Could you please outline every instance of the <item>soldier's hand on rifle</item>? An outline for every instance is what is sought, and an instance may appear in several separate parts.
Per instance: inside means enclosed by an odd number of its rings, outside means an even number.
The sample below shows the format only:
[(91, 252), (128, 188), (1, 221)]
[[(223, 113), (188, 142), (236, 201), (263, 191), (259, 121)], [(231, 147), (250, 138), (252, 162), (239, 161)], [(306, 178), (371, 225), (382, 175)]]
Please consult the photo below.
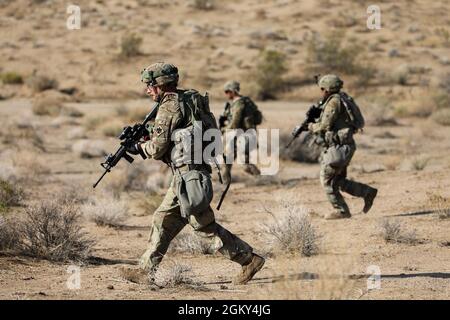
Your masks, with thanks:
[(224, 115), (221, 115), (219, 118), (219, 128), (221, 128), (225, 127), (226, 124), (225, 123), (227, 119)]
[(134, 155), (140, 155), (145, 159), (147, 158), (142, 148), (141, 143), (137, 143), (132, 145), (127, 148), (127, 152), (128, 152)]

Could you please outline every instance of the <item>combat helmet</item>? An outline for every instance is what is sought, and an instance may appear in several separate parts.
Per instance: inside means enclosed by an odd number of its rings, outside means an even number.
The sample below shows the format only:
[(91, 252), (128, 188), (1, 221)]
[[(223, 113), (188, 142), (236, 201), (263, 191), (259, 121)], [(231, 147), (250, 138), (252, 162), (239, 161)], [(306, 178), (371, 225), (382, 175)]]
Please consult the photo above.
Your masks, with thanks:
[(230, 91), (238, 93), (240, 90), (240, 83), (236, 81), (232, 80), (234, 81), (228, 81), (224, 86), (224, 90), (225, 92)]
[(162, 62), (158, 62), (151, 65), (145, 68), (141, 73), (141, 81), (149, 85), (155, 86), (159, 86), (172, 83), (177, 84), (179, 79), (178, 68), (174, 65)]
[(322, 76), (318, 82), (318, 84), (320, 88), (330, 92), (338, 92), (343, 86), (344, 82), (336, 75), (332, 74)]

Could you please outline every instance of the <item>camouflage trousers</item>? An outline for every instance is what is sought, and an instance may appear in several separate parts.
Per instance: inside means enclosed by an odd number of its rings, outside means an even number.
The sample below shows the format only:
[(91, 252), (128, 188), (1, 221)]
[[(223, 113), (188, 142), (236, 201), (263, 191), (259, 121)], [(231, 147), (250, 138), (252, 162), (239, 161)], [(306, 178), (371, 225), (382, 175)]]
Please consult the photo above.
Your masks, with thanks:
[(161, 204), (154, 214), (152, 225), (149, 237), (149, 243), (146, 251), (142, 256), (140, 260), (140, 267), (145, 270), (152, 272), (156, 270), (168, 249), (171, 242), (182, 229), (188, 224), (193, 228), (196, 234), (208, 240), (212, 247), (216, 249), (227, 258), (242, 265), (248, 264), (251, 260), (253, 251), (252, 247), (217, 223), (216, 223), (213, 210), (210, 206), (206, 211), (191, 215), (186, 219), (181, 216), (180, 205), (175, 192), (176, 184), (173, 178), (171, 184)]
[[(226, 143), (224, 152), (227, 162), (222, 168), (222, 174), (226, 183), (228, 183), (231, 178), (231, 171), (233, 164), (230, 162), (236, 160), (239, 156), (243, 163), (245, 172), (246, 172), (252, 175), (260, 175), (261, 173), (258, 167), (254, 164), (250, 163), (251, 157), (251, 153), (257, 151), (257, 145), (250, 143), (250, 139), (256, 139), (256, 137), (251, 137), (245, 136), (243, 140), (242, 138), (239, 142), (244, 144), (239, 147), (237, 138), (234, 138), (234, 141), (232, 145)], [(238, 154), (241, 149), (244, 154)]]
[(341, 193), (342, 191), (356, 197), (364, 198), (372, 189), (370, 186), (347, 179), (347, 168), (356, 149), (356, 148), (353, 144), (351, 153), (345, 166), (339, 167), (334, 167), (322, 160), (321, 165), (320, 180), (329, 201), (336, 210), (343, 214), (349, 214), (350, 210)]

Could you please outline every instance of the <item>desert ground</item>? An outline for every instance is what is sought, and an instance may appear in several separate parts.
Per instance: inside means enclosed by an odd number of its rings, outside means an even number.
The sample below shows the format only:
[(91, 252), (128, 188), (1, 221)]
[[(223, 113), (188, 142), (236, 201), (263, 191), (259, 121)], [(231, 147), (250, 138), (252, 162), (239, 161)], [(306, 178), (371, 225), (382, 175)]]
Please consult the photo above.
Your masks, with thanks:
[[(0, 1), (0, 118), (0, 179), (2, 183), (0, 210), (0, 299), (450, 299), (450, 110), (448, 81), (450, 77), (449, 4), (445, 1), (380, 1), (382, 30), (367, 30), (365, 1), (135, 1), (79, 1), (82, 20), (81, 30), (67, 30), (65, 1)], [(212, 110), (217, 117), (222, 111), (224, 99), (221, 87), (228, 78), (241, 79), (243, 92), (255, 98), (265, 118), (261, 128), (279, 129), (281, 134), (279, 171), (275, 176), (249, 177), (240, 166), (233, 168), (233, 183), (216, 220), (250, 244), (267, 260), (263, 269), (244, 287), (230, 283), (240, 267), (206, 248), (187, 225), (173, 243), (157, 274), (158, 288), (141, 283), (123, 271), (134, 267), (145, 249), (153, 212), (163, 197), (171, 173), (158, 161), (136, 159), (134, 164), (120, 163), (95, 190), (91, 186), (102, 173), (100, 165), (105, 154), (116, 151), (120, 129), (142, 119), (154, 103), (144, 96), (138, 73), (146, 66), (162, 59), (179, 65), (182, 86), (210, 92)], [(379, 193), (369, 214), (360, 214), (362, 200), (346, 196), (353, 218), (328, 222), (321, 217), (332, 209), (319, 183), (318, 161), (303, 161), (309, 152), (301, 136), (289, 152), (283, 149), (291, 129), (303, 120), (307, 108), (321, 96), (312, 79), (315, 73), (337, 72), (345, 79), (345, 90), (356, 98), (366, 116), (367, 126), (356, 138), (358, 149), (349, 168), (350, 178), (378, 187)], [(73, 237), (53, 247), (48, 243), (59, 243), (53, 238), (33, 238), (33, 231), (45, 233), (56, 226), (32, 219), (33, 215), (49, 209), (56, 202), (56, 216), (72, 210), (78, 214), (71, 232), (91, 240), (87, 256), (66, 257), (62, 251)], [(284, 70), (275, 87), (268, 85), (257, 68), (270, 70), (273, 65)], [(133, 33), (142, 40), (129, 55), (123, 40)], [(342, 45), (330, 44), (329, 33), (335, 31), (344, 32)], [(223, 188), (214, 174), (215, 206)], [(283, 246), (273, 231), (296, 240)], [(338, 62), (319, 54), (325, 45)], [(74, 270), (79, 270), (80, 285), (73, 287)], [(275, 52), (276, 60), (267, 60), (266, 51)]]

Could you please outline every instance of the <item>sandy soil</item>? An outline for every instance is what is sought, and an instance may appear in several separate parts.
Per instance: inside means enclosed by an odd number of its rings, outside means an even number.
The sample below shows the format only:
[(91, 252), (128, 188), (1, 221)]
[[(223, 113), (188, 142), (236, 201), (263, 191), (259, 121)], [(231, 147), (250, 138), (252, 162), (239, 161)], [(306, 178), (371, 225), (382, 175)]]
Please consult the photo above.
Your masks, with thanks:
[[(389, 95), (397, 101), (420, 99), (432, 87), (438, 84), (441, 76), (449, 72), (448, 29), (448, 1), (380, 1), (382, 30), (367, 30), (367, 4), (362, 1), (309, 0), (289, 1), (212, 1), (215, 5), (213, 10), (198, 10), (189, 5), (192, 1), (78, 1), (81, 11), (81, 30), (66, 29), (67, 4), (59, 1), (41, 1), (19, 0), (2, 2), (0, 20), (0, 72), (17, 72), (26, 78), (34, 73), (58, 80), (60, 88), (77, 87), (79, 98), (101, 97), (105, 98), (135, 97), (142, 94), (138, 75), (143, 68), (154, 61), (168, 60), (180, 67), (182, 84), (220, 94), (223, 83), (230, 78), (242, 79), (244, 90), (252, 87), (252, 80), (249, 74), (254, 67), (261, 49), (273, 49), (286, 54), (288, 66), (286, 77), (294, 84), (282, 96), (293, 99), (313, 97), (315, 86), (308, 81), (312, 76), (307, 48), (314, 33), (322, 38), (335, 31), (345, 33), (344, 42), (362, 45), (359, 62), (372, 64), (379, 72), (370, 90)], [(133, 33), (142, 38), (141, 54), (129, 59), (119, 59), (121, 39)], [(25, 86), (0, 86), (1, 96), (29, 96), (33, 93)], [(410, 69), (407, 75), (407, 87), (388, 79), (398, 77), (406, 67)], [(345, 83), (359, 88), (356, 76), (348, 76)], [(330, 70), (319, 70), (322, 74)]]
[[(126, 222), (127, 228), (117, 229), (101, 227), (86, 221), (83, 226), (97, 240), (94, 255), (99, 258), (97, 263), (81, 266), (81, 290), (68, 290), (66, 283), (70, 276), (67, 272), (68, 264), (57, 264), (27, 258), (4, 255), (0, 257), (0, 297), (4, 299), (192, 299), (300, 298), (333, 297), (359, 299), (449, 299), (450, 282), (449, 220), (438, 219), (437, 213), (426, 212), (430, 207), (427, 192), (450, 196), (448, 175), (450, 142), (445, 127), (433, 127), (433, 138), (424, 138), (419, 128), (426, 125), (424, 120), (408, 119), (393, 127), (368, 127), (363, 135), (357, 137), (360, 146), (349, 172), (351, 177), (376, 186), (380, 192), (372, 211), (368, 215), (357, 214), (363, 205), (360, 200), (346, 197), (354, 215), (352, 219), (341, 221), (324, 221), (320, 216), (329, 211), (330, 207), (317, 179), (319, 166), (315, 164), (302, 164), (284, 161), (280, 165), (280, 170), (273, 183), (260, 184), (237, 167), (234, 174), (238, 182), (233, 185), (217, 218), (225, 226), (253, 245), (256, 251), (266, 255), (271, 249), (261, 225), (272, 218), (265, 210), (281, 199), (287, 199), (312, 211), (312, 222), (322, 236), (319, 254), (309, 258), (283, 253), (268, 256), (265, 268), (247, 286), (233, 286), (230, 281), (240, 267), (218, 255), (169, 253), (163, 263), (162, 268), (168, 268), (176, 262), (192, 266), (192, 279), (202, 283), (201, 287), (191, 288), (181, 287), (152, 290), (144, 286), (121, 279), (119, 268), (133, 265), (145, 248), (152, 213), (142, 213), (132, 206), (132, 215)], [(49, 151), (38, 155), (52, 169), (49, 174), (41, 175), (27, 186), (28, 204), (53, 197), (63, 186), (75, 186), (79, 192), (96, 193), (91, 186), (101, 172), (98, 159), (78, 159), (68, 148), (73, 142), (66, 138), (65, 132), (78, 125), (52, 125), (52, 118), (32, 116), (29, 102), (25, 100), (1, 102), (0, 107), (1, 116), (10, 121), (23, 117), (36, 125), (42, 133)], [(302, 118), (306, 103), (261, 103), (267, 119), (265, 126), (272, 127), (283, 119), (286, 128)], [(385, 243), (380, 234), (380, 223), (387, 217), (397, 219), (410, 230), (416, 230), (420, 243), (415, 245)], [(431, 160), (422, 171), (408, 169), (388, 169), (393, 156), (384, 149), (396, 150), (396, 160), (401, 163), (419, 154), (426, 154)], [(75, 104), (87, 117), (109, 111), (115, 102)], [(380, 290), (367, 290), (367, 268), (374, 265), (380, 268), (382, 278)], [(113, 138), (103, 139), (111, 150), (115, 147)], [(128, 103), (133, 106), (150, 104), (143, 100)], [(387, 131), (395, 138), (385, 139), (378, 137)], [(99, 188), (107, 186), (111, 181), (107, 176)], [(213, 110), (218, 113), (220, 106), (215, 105)], [(20, 213), (20, 208), (13, 211)]]
[[(448, 96), (448, 76), (450, 72), (449, 1), (380, 1), (382, 30), (367, 30), (367, 2), (335, 0), (277, 0), (215, 1), (213, 10), (199, 10), (188, 4), (194, 1), (129, 0), (123, 1), (79, 0), (82, 26), (80, 30), (67, 30), (67, 3), (62, 1), (0, 0), (0, 77), (9, 72), (22, 76), (23, 84), (0, 83), (0, 175), (11, 169), (20, 169), (21, 183), (26, 193), (25, 206), (55, 198), (62, 190), (97, 198), (123, 175), (126, 165), (122, 164), (94, 191), (92, 185), (102, 172), (99, 158), (81, 159), (71, 148), (83, 135), (90, 141), (96, 140), (111, 153), (117, 146), (117, 139), (104, 136), (108, 125), (113, 132), (130, 122), (118, 116), (120, 108), (139, 111), (152, 105), (144, 96), (138, 73), (146, 66), (162, 59), (179, 66), (182, 86), (210, 92), (215, 114), (219, 114), (223, 105), (222, 84), (231, 78), (241, 80), (244, 94), (252, 94), (255, 83), (252, 77), (261, 49), (275, 50), (286, 55), (285, 86), (278, 95), (279, 101), (258, 102), (266, 119), (261, 128), (280, 128), (282, 134), (289, 134), (292, 127), (302, 121), (307, 107), (320, 93), (312, 82), (311, 55), (308, 49), (314, 36), (325, 37), (332, 31), (342, 32), (344, 46), (361, 45), (357, 63), (375, 68), (377, 72), (363, 86), (357, 74), (342, 74), (346, 89), (360, 101), (370, 125), (357, 138), (358, 150), (349, 169), (349, 177), (378, 187), (379, 195), (371, 212), (366, 215), (359, 214), (363, 201), (346, 196), (353, 214), (350, 220), (329, 222), (320, 217), (331, 209), (319, 182), (319, 165), (282, 160), (276, 177), (258, 179), (250, 177), (239, 166), (234, 169), (234, 183), (217, 217), (218, 221), (248, 242), (268, 260), (264, 268), (247, 286), (233, 286), (231, 280), (240, 267), (219, 256), (169, 252), (161, 267), (167, 270), (177, 262), (192, 267), (190, 277), (200, 285), (192, 287), (181, 286), (156, 290), (122, 279), (120, 272), (121, 267), (133, 267), (146, 246), (152, 212), (142, 210), (137, 199), (145, 196), (140, 190), (120, 194), (130, 207), (130, 215), (121, 229), (101, 227), (86, 219), (82, 226), (96, 241), (94, 255), (97, 259), (81, 266), (81, 289), (68, 290), (69, 264), (60, 264), (2, 253), (0, 257), (0, 299), (245, 299), (249, 298), (294, 299), (450, 299), (450, 219), (439, 219), (432, 196), (450, 197), (450, 146), (449, 127), (437, 125), (429, 115), (436, 111), (436, 98), (443, 93)], [(319, 255), (308, 257), (273, 251), (263, 225), (273, 221), (267, 210), (284, 199), (310, 212), (313, 225), (321, 236)], [(401, 222), (403, 231), (416, 231), (418, 243), (386, 243), (380, 234), (382, 222), (388, 218)], [(45, 105), (63, 105), (83, 112), (84, 118), (37, 116), (31, 110), (40, 100)], [(142, 38), (139, 55), (126, 59), (120, 56), (121, 39), (133, 33)], [(53, 90), (34, 92), (29, 82), (37, 75), (56, 80), (59, 85)], [(43, 140), (45, 151), (33, 146), (32, 136), (15, 134), (31, 126)], [(374, 267), (381, 272), (381, 288), (368, 291), (367, 281)], [(3, 214), (21, 216), (26, 207), (16, 207)], [(159, 170), (160, 164), (150, 161), (144, 164), (154, 172)], [(216, 203), (220, 187), (216, 182)], [(323, 74), (336, 70), (319, 70)]]

